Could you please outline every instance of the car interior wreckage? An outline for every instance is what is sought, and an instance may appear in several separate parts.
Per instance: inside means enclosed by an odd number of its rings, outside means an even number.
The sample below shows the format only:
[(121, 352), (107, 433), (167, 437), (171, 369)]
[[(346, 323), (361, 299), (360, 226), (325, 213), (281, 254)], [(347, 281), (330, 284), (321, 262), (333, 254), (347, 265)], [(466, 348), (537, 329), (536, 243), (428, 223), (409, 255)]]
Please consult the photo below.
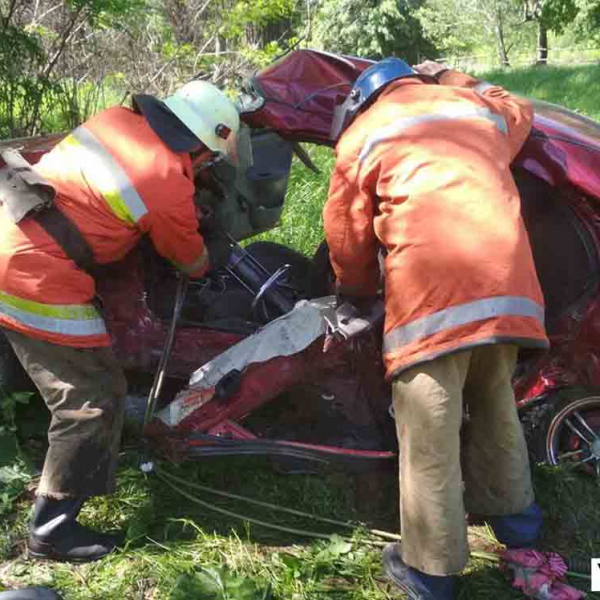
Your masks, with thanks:
[[(237, 168), (217, 159), (204, 165), (212, 185), (197, 192), (196, 201), (230, 237), (232, 248), (229, 264), (197, 280), (186, 280), (145, 241), (121, 261), (97, 269), (97, 289), (116, 353), (128, 374), (154, 376), (144, 432), (154, 451), (178, 461), (235, 455), (265, 455), (290, 472), (314, 472), (327, 465), (352, 470), (370, 470), (396, 457), (395, 422), (390, 416), (391, 390), (384, 381), (381, 354), (383, 302), (378, 299), (364, 315), (348, 304), (336, 306), (327, 248), (324, 242), (310, 259), (283, 244), (247, 240), (276, 226), (283, 210), (293, 157), (297, 157), (307, 168), (316, 169), (302, 144), (333, 145), (329, 135), (334, 108), (371, 61), (310, 50), (295, 50), (246, 81), (238, 99), (242, 121)], [(534, 128), (512, 167), (522, 201), (522, 209), (546, 303), (546, 324), (551, 342), (551, 351), (538, 359), (521, 358), (514, 379), (516, 398), (533, 458), (555, 464), (570, 462), (600, 477), (600, 259), (600, 124), (558, 106), (532, 100), (535, 112)], [(0, 149), (16, 148), (33, 164), (65, 134), (0, 142)], [(17, 377), (18, 366), (7, 341), (0, 337), (1, 371), (5, 388)], [(165, 378), (179, 383), (169, 396), (159, 393)]]

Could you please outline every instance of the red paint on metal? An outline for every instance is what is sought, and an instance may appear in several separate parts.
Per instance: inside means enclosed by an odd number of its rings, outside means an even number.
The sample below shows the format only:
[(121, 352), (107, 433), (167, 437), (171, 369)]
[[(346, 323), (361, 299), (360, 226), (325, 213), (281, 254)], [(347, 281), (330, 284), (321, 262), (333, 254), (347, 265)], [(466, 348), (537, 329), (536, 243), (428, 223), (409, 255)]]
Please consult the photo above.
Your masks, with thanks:
[(339, 366), (345, 348), (341, 345), (334, 351), (323, 354), (323, 338), (320, 338), (302, 352), (289, 356), (281, 356), (262, 363), (250, 364), (243, 374), (240, 388), (231, 398), (217, 399), (205, 404), (182, 420), (177, 427), (178, 432), (207, 431), (225, 420), (240, 420), (286, 390), (310, 379), (315, 380)]
[[(369, 61), (300, 49), (257, 74), (255, 84), (267, 100), (262, 108), (241, 116), (251, 127), (275, 129), (288, 139), (329, 144), (329, 133), (334, 107)], [(535, 128), (516, 160), (516, 164), (557, 188), (588, 229), (598, 252), (600, 248), (600, 126), (567, 110), (534, 101), (536, 113)], [(185, 444), (182, 436), (191, 431), (213, 432), (223, 428), (245, 439), (235, 423), (292, 386), (308, 381), (316, 381), (339, 368), (352, 347), (346, 343), (324, 355), (321, 339), (301, 353), (288, 357), (279, 357), (265, 363), (248, 367), (243, 375), (239, 391), (230, 398), (209, 400), (189, 415), (175, 431), (153, 421), (147, 432), (163, 438), (169, 454), (181, 457)], [(160, 319), (149, 307), (141, 252), (134, 251), (122, 261), (104, 268), (97, 278), (99, 293), (116, 352), (124, 368), (152, 374), (158, 364), (168, 332), (168, 323)], [(560, 387), (578, 385), (600, 386), (600, 297), (595, 290), (587, 301), (564, 314), (551, 339), (551, 350), (535, 362), (524, 365), (515, 379), (515, 390), (519, 406), (524, 407), (534, 399)], [(245, 337), (201, 327), (185, 326), (178, 330), (168, 367), (169, 375), (187, 378), (196, 369)], [(50, 136), (2, 142), (0, 147), (18, 147), (33, 164), (65, 135)], [(359, 371), (372, 369), (371, 361), (362, 361), (355, 366)], [(380, 349), (373, 348), (374, 363)]]
[(255, 440), (258, 438), (253, 433), (236, 423), (232, 421), (227, 420), (220, 423), (207, 431), (207, 435), (212, 435), (239, 440)]

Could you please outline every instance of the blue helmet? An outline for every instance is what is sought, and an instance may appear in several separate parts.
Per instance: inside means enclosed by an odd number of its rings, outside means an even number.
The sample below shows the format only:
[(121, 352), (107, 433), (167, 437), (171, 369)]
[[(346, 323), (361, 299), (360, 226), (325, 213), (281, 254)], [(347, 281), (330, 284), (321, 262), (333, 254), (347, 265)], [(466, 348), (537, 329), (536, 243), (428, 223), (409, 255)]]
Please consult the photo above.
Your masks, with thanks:
[(360, 109), (366, 108), (367, 104), (374, 101), (380, 92), (391, 82), (400, 79), (410, 77), (418, 77), (430, 82), (431, 78), (424, 77), (402, 60), (394, 57), (388, 57), (372, 65), (362, 72), (356, 80), (352, 89), (344, 102), (335, 109), (332, 123), (331, 136), (332, 140), (336, 141), (341, 133), (351, 124)]

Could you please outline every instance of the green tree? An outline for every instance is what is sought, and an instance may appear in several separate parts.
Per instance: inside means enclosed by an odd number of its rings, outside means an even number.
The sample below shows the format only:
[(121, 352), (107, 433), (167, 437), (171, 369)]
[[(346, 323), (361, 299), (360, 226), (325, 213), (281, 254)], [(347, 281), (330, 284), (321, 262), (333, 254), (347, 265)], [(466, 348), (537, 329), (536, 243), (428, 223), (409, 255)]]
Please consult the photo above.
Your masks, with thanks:
[(148, 0), (148, 18), (127, 23), (125, 34), (120, 45), (108, 49), (113, 64), (117, 64), (129, 90), (163, 95), (170, 93), (179, 85), (194, 78), (207, 79), (223, 87), (233, 87), (240, 77), (251, 73), (281, 49), (265, 32), (275, 24), (282, 24), (280, 38), (286, 40), (292, 38), (289, 21), (294, 11), (294, 0), (261, 0), (254, 2), (247, 0)]
[(315, 39), (326, 51), (339, 52), (374, 59), (379, 59), (386, 56), (395, 55), (411, 63), (420, 62), (423, 58), (435, 56), (436, 51), (432, 44), (424, 38), (421, 25), (416, 13), (421, 4), (421, 0), (324, 0), (318, 10), (314, 32)]
[[(532, 27), (524, 27), (522, 0), (427, 0), (418, 12), (425, 34), (444, 54), (453, 55), (487, 53), (489, 48), (493, 47), (499, 64), (507, 67), (510, 63), (510, 53), (516, 48), (521, 48)], [(493, 39), (493, 45), (489, 44)]]
[(575, 20), (579, 9), (577, 4), (577, 0), (523, 0), (524, 6), (525, 20), (535, 22), (538, 30), (537, 47), (538, 56), (537, 61), (538, 66), (547, 64), (549, 50), (548, 45), (548, 33), (552, 32), (556, 34), (561, 34), (567, 26)]
[(600, 43), (600, 0), (576, 0), (577, 10), (577, 14), (574, 23), (574, 30), (576, 35), (579, 40), (589, 40), (595, 43)]
[[(0, 0), (0, 137), (18, 137), (60, 129), (72, 128), (104, 105), (122, 102), (130, 92), (143, 92), (164, 95), (191, 78), (203, 78), (228, 87), (239, 73), (246, 74), (281, 50), (277, 43), (266, 42), (264, 32), (273, 23), (288, 21), (288, 27), (277, 38), (294, 39), (290, 17), (294, 12), (296, 0), (35, 0)], [(109, 97), (105, 90), (116, 92)]]
[(69, 84), (83, 78), (102, 62), (92, 61), (94, 45), (93, 31), (106, 29), (124, 18), (135, 14), (144, 0), (41, 0), (34, 2), (27, 0), (0, 0), (0, 106), (0, 135), (14, 137), (34, 134), (49, 128), (43, 121), (47, 106), (64, 105), (63, 126), (73, 126), (80, 118), (77, 93), (73, 94)]

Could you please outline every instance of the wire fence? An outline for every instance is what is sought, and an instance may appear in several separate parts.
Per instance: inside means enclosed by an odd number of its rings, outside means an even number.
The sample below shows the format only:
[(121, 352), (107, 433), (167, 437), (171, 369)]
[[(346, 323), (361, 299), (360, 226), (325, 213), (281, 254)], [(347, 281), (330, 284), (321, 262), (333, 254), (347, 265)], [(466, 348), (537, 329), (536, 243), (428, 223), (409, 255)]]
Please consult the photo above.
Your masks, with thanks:
[[(539, 49), (532, 49), (531, 51), (521, 52), (508, 52), (508, 64), (503, 65), (497, 54), (492, 52), (484, 54), (457, 56), (449, 56), (438, 60), (456, 68), (471, 72), (485, 71), (498, 68), (511, 68), (526, 67), (539, 64)], [(573, 65), (600, 64), (600, 47), (588, 48), (571, 47), (563, 48), (555, 48), (549, 47), (547, 51), (547, 58), (544, 64), (553, 65)]]

